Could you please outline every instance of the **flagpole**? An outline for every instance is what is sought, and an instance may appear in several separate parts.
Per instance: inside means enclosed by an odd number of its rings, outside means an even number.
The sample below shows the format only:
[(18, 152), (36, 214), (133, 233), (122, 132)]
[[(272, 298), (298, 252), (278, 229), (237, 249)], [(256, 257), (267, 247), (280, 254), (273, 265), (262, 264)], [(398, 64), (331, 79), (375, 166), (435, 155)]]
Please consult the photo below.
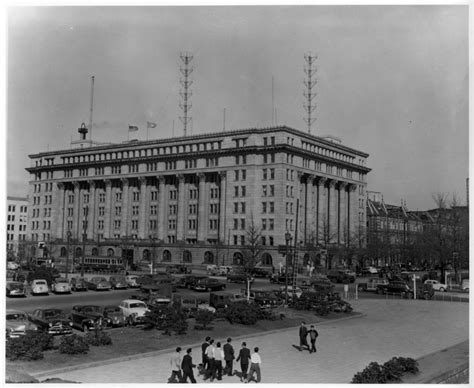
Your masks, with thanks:
[(147, 122), (147, 135), (146, 139), (148, 142), (149, 136), (149, 126)]

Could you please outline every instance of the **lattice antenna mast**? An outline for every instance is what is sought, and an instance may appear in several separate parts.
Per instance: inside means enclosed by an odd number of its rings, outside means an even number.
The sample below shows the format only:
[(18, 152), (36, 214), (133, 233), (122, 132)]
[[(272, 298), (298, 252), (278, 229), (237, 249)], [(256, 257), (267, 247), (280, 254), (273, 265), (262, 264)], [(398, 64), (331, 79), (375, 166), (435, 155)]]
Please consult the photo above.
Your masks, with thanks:
[(315, 121), (317, 117), (313, 117), (313, 113), (316, 107), (316, 104), (314, 100), (317, 94), (314, 90), (317, 82), (316, 74), (317, 70), (315, 64), (317, 57), (318, 56), (314, 54), (309, 53), (304, 55), (304, 57), (306, 64), (304, 68), (304, 71), (307, 77), (303, 82), (306, 88), (303, 94), (306, 100), (303, 106), (307, 116), (303, 118), (308, 128), (308, 133), (311, 133), (311, 126)]
[(181, 53), (180, 56), (183, 65), (179, 68), (182, 75), (180, 79), (180, 83), (182, 87), (180, 93), (182, 100), (179, 105), (183, 112), (183, 116), (179, 117), (183, 125), (184, 136), (187, 136), (187, 129), (191, 119), (188, 114), (192, 106), (189, 101), (192, 94), (190, 90), (190, 86), (192, 85), (192, 80), (190, 80), (190, 76), (193, 71), (193, 68), (189, 66), (193, 58), (192, 54), (186, 53)]

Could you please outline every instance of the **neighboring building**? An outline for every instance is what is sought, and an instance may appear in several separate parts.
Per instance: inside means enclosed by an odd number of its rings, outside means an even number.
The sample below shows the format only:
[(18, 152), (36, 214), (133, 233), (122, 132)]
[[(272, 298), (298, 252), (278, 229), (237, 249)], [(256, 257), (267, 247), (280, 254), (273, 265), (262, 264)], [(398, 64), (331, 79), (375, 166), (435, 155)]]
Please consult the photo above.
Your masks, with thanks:
[(7, 258), (18, 258), (21, 254), (22, 243), (26, 240), (26, 232), (28, 220), (28, 198), (16, 197), (7, 197)]
[(37, 255), (38, 241), (45, 241), (52, 256), (57, 257), (65, 256), (68, 231), (75, 256), (81, 256), (83, 235), (86, 256), (123, 256), (129, 263), (148, 262), (153, 258), (159, 263), (190, 263), (198, 265), (206, 263), (241, 264), (247, 243), (247, 233), (252, 220), (259, 229), (262, 252), (262, 265), (276, 266), (285, 260), (285, 233), (289, 232), (294, 237), (296, 230), (297, 198), (300, 206), (298, 232), (298, 241), (301, 248), (334, 246), (350, 242), (365, 224), (365, 199), (366, 175), (370, 170), (366, 165), (367, 154), (326, 138), (317, 137), (288, 127), (281, 127), (242, 130), (149, 141), (133, 141), (110, 145), (92, 145), (85, 140), (84, 129), (80, 140), (72, 143), (78, 148), (30, 155), (31, 167), (26, 170), (31, 174), (28, 237), (32, 241), (29, 253), (33, 257)]

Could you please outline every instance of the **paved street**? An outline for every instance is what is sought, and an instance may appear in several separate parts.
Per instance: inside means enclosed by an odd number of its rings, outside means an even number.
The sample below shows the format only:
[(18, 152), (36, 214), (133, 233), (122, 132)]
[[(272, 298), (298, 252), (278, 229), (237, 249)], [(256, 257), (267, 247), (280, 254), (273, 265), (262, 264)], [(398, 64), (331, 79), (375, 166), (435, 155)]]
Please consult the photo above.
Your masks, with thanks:
[[(354, 374), (366, 367), (371, 361), (384, 362), (394, 356), (400, 356), (416, 358), (451, 346), (469, 338), (469, 303), (458, 303), (416, 300), (359, 299), (351, 302), (356, 311), (363, 313), (362, 317), (320, 324), (322, 320), (316, 317), (315, 321), (320, 334), (317, 345), (318, 353), (299, 352), (292, 345), (298, 343), (297, 328), (235, 340), (234, 347), (240, 347), (241, 340), (246, 340), (250, 347), (260, 346), (262, 361), (262, 383), (349, 383)], [(41, 376), (41, 381), (51, 376), (84, 383), (165, 383), (170, 374), (169, 365), (170, 351), (159, 355), (62, 373), (56, 373), (46, 376)], [(200, 351), (196, 346), (193, 351), (195, 363), (200, 360)], [(224, 379), (224, 383), (239, 383), (237, 376)], [(183, 343), (183, 349), (188, 344)], [(203, 382), (199, 376), (198, 382)]]

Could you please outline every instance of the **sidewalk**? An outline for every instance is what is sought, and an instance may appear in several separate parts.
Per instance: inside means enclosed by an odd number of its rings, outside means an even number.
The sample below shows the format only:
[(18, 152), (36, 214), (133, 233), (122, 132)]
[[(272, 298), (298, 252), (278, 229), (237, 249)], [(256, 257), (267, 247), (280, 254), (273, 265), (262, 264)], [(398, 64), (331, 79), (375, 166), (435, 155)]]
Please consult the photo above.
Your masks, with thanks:
[[(323, 322), (320, 318), (314, 317), (319, 333), (317, 345), (318, 353), (310, 354), (306, 351), (300, 352), (291, 345), (298, 345), (298, 328), (289, 329), (274, 333), (265, 333), (242, 339), (234, 339), (233, 344), (237, 351), (241, 344), (244, 339), (250, 348), (259, 346), (262, 359), (262, 383), (349, 383), (354, 375), (363, 369), (372, 361), (382, 363), (395, 356), (418, 358), (445, 349), (469, 339), (469, 305), (465, 303), (453, 303), (418, 300), (351, 300), (355, 311), (362, 312), (364, 316), (346, 320)], [(161, 354), (104, 365), (91, 366), (85, 369), (45, 372), (34, 375), (40, 380), (56, 377), (67, 380), (85, 383), (166, 383), (170, 374), (169, 361), (171, 350)], [(193, 349), (193, 359), (196, 364), (200, 362), (200, 349), (196, 345)], [(241, 383), (236, 376), (224, 378), (223, 383)], [(197, 382), (203, 382), (199, 375)], [(182, 349), (187, 347), (184, 343)]]

